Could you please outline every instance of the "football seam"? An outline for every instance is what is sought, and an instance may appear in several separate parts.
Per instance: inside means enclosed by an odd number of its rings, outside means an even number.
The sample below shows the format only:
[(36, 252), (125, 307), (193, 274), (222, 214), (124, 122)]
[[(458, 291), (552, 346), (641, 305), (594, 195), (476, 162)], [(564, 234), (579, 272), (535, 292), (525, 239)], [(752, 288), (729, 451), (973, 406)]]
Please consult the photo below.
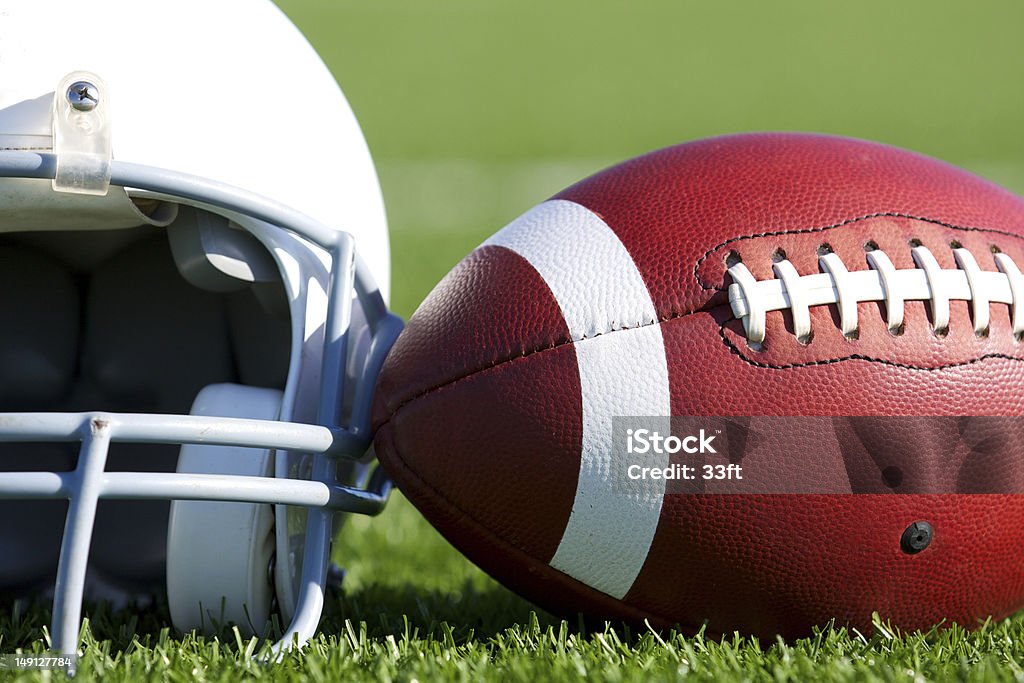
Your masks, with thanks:
[[(612, 327), (590, 334), (585, 334), (577, 338), (570, 336), (564, 336), (551, 341), (548, 345), (521, 350), (518, 355), (500, 357), (492, 361), (487, 365), (475, 368), (441, 383), (429, 387), (418, 392), (403, 400), (391, 409), (392, 415), (409, 403), (449, 386), (472, 377), (477, 374), (503, 365), (528, 358), (537, 354), (617, 332), (641, 329), (654, 325), (659, 325), (698, 314), (707, 312), (707, 308), (698, 308), (689, 311), (679, 312), (674, 311), (656, 320), (650, 322), (638, 321), (635, 325)], [(380, 424), (386, 424), (390, 417)]]
[(781, 230), (770, 230), (733, 237), (718, 244), (707, 251), (696, 261), (693, 271), (695, 279), (702, 290), (721, 291), (724, 287), (713, 284), (706, 284), (699, 271), (702, 264), (720, 249), (733, 243), (744, 240), (775, 236), (818, 233), (843, 227), (857, 222), (874, 218), (885, 217), (902, 218), (921, 221), (964, 232), (981, 232), (995, 234), (1019, 240), (1024, 239), (1020, 236), (1007, 231), (992, 228), (966, 227), (935, 219), (898, 212), (878, 212), (847, 219), (831, 225), (808, 228)]
[[(400, 466), (404, 475), (415, 482), (421, 491), (427, 491), (435, 499), (435, 503), (442, 502), (470, 522), (473, 526), (494, 543), (527, 558), (530, 563), (578, 585), (586, 591), (593, 591), (603, 598), (616, 602), (624, 608), (634, 612), (645, 621), (652, 618), (664, 624), (672, 624), (679, 627), (682, 632), (696, 633), (697, 628), (669, 618), (652, 611), (642, 610), (604, 593), (553, 567), (522, 548), (501, 537), (433, 485), (415, 472), (407, 463), (392, 439), (389, 451), (392, 456), (392, 461)], [(398, 412), (397, 409), (381, 427), (387, 424)], [(399, 490), (406, 491), (400, 485)], [(627, 616), (622, 619), (628, 620)]]

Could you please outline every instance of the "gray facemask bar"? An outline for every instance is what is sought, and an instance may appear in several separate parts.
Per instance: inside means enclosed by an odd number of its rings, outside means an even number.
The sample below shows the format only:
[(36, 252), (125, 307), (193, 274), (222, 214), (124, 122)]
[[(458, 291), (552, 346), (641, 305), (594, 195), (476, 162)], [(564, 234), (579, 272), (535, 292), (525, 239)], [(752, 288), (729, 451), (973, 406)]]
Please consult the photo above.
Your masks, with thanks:
[[(0, 442), (81, 441), (77, 468), (70, 472), (11, 472), (0, 476), (0, 499), (68, 499), (69, 505), (59, 559), (51, 629), (54, 650), (70, 656), (77, 652), (85, 578), (97, 503), (100, 498), (210, 500), (303, 506), (309, 508), (300, 591), (293, 620), (273, 650), (275, 654), (304, 643), (315, 634), (321, 617), (332, 536), (332, 516), (336, 510), (374, 515), (382, 511), (391, 489), (391, 483), (378, 467), (364, 489), (338, 485), (334, 475), (339, 459), (360, 460), (371, 443), (370, 410), (375, 381), (386, 356), (402, 327), (402, 320), (389, 312), (370, 274), (356, 254), (352, 235), (336, 231), (287, 206), (229, 185), (168, 170), (112, 160), (109, 182), (242, 214), (306, 238), (331, 253), (332, 264), (321, 379), (318, 425), (183, 415), (88, 413), (0, 413)], [(201, 474), (104, 472), (110, 442), (229, 445), (303, 452), (313, 455), (312, 479), (299, 480)], [(353, 284), (371, 331), (370, 351), (358, 373), (352, 407), (347, 418), (342, 415)], [(57, 169), (57, 155), (31, 152), (0, 152), (0, 177), (53, 179)], [(266, 237), (253, 228), (256, 238)]]

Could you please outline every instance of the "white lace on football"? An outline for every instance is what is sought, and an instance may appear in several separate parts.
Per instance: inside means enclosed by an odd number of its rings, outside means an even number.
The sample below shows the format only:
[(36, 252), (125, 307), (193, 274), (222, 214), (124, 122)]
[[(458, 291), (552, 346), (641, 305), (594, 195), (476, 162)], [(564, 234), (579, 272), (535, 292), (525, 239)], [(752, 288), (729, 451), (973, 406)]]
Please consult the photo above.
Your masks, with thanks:
[(831, 253), (820, 255), (819, 262), (823, 272), (801, 276), (789, 260), (781, 260), (773, 265), (776, 279), (757, 281), (741, 261), (727, 269), (733, 280), (728, 290), (729, 301), (735, 316), (743, 321), (746, 337), (751, 344), (764, 341), (767, 312), (789, 309), (792, 315), (795, 335), (802, 341), (810, 341), (811, 329), (809, 307), (837, 304), (841, 330), (844, 335), (854, 338), (858, 329), (858, 304), (862, 302), (884, 301), (888, 327), (895, 335), (903, 325), (905, 301), (926, 301), (930, 307), (933, 329), (938, 334), (945, 334), (949, 323), (950, 301), (969, 301), (975, 334), (982, 336), (988, 333), (991, 302), (1010, 305), (1013, 333), (1019, 337), (1024, 336), (1024, 276), (1011, 258), (1003, 253), (992, 254), (998, 272), (981, 270), (971, 252), (963, 248), (952, 249), (958, 269), (942, 269), (929, 249), (916, 245), (911, 251), (917, 268), (897, 269), (883, 251), (875, 250), (865, 253), (869, 269), (849, 271), (838, 255)]

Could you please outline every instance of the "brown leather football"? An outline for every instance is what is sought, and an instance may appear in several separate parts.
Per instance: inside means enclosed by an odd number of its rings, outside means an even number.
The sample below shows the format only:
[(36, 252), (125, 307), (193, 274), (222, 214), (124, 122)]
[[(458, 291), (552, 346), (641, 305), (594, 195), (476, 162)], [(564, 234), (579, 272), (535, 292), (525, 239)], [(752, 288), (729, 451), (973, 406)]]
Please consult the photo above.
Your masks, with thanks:
[[(409, 322), (384, 367), (375, 396), (376, 453), (400, 488), (448, 540), (494, 577), (548, 610), (694, 629), (794, 637), (830, 620), (869, 630), (873, 611), (905, 630), (1002, 617), (1024, 606), (1024, 447), (1015, 421), (977, 422), (976, 416), (1020, 416), (1024, 405), (1024, 200), (980, 178), (930, 158), (870, 142), (803, 134), (756, 134), (703, 140), (651, 153), (592, 176), (527, 212), (471, 253), (435, 288)], [(668, 416), (734, 418), (733, 425), (782, 416), (799, 421), (789, 435), (761, 428), (758, 446), (716, 431), (734, 450), (698, 461), (740, 464), (753, 478), (680, 489), (655, 481), (624, 487), (614, 446), (616, 418)]]

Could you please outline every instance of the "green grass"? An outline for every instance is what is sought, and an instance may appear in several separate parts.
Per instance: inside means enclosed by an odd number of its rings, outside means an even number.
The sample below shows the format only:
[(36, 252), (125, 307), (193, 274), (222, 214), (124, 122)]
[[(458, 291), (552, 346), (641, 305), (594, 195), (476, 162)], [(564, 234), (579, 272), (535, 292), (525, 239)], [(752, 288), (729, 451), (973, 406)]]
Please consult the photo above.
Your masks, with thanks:
[[(738, 636), (718, 640), (611, 625), (594, 630), (550, 617), (494, 583), (447, 545), (398, 494), (384, 516), (375, 520), (354, 519), (343, 534), (335, 557), (349, 568), (344, 594), (330, 596), (320, 634), (305, 650), (271, 666), (251, 661), (267, 645), (226, 632), (218, 638), (177, 637), (167, 629), (166, 606), (113, 613), (101, 607), (93, 613), (77, 680), (127, 681), (150, 678), (178, 681), (237, 681), (240, 677), (279, 681), (523, 681), (670, 681), (683, 677), (699, 681), (822, 681), (1017, 680), (1024, 678), (1024, 620), (1017, 618), (989, 624), (970, 634), (959, 628), (902, 636), (881, 622), (870, 636), (841, 629), (824, 629), (807, 639), (790, 643), (764, 642)], [(39, 604), (20, 618), (0, 614), (0, 652), (20, 646), (42, 650), (39, 634), (48, 619), (47, 605)], [(42, 680), (44, 675), (25, 673), (13, 680)]]
[[(281, 7), (302, 27), (345, 88), (377, 159), (393, 230), (395, 311), (406, 317), (451, 266), (495, 229), (563, 186), (617, 160), (687, 139), (746, 130), (809, 130), (876, 139), (938, 156), (1024, 192), (1024, 5), (1014, 0), (991, 2), (771, 2), (648, 0), (626, 3), (470, 0), (431, 2), (411, 0), (280, 0)], [(173, 635), (165, 606), (115, 613), (94, 610), (79, 680), (235, 681), (241, 676), (279, 680), (459, 680), (562, 681), (585, 680), (913, 681), (922, 679), (1017, 680), (1024, 678), (1024, 618), (1016, 617), (967, 634), (959, 629), (900, 637), (881, 624), (871, 636), (829, 628), (806, 640), (788, 644), (731, 638), (721, 642), (612, 626), (595, 632), (556, 620), (498, 585), (456, 553), (398, 493), (381, 518), (351, 518), (337, 545), (336, 558), (348, 570), (344, 592), (329, 599), (321, 633), (305, 652), (272, 666), (255, 665), (248, 656), (264, 645), (225, 633), (215, 640)], [(0, 615), (0, 651), (43, 648), (48, 605), (34, 605), (24, 616)], [(0, 675), (0, 679), (45, 680), (43, 674)]]

